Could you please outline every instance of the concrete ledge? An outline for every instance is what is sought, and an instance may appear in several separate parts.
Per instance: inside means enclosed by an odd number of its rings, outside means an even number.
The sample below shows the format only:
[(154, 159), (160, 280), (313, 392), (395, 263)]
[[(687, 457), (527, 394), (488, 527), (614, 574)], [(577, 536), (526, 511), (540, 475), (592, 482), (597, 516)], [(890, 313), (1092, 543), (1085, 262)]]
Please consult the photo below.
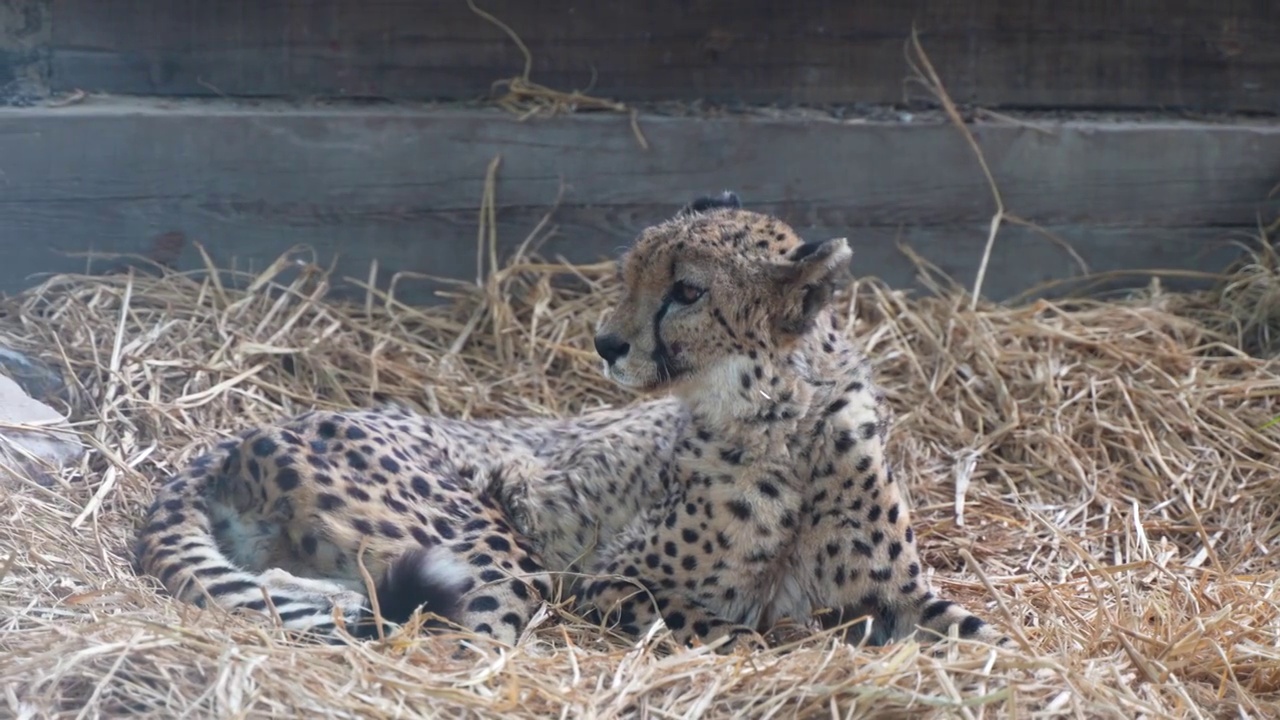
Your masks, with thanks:
[[(364, 105), (305, 107), (263, 103), (95, 99), (65, 108), (0, 109), (0, 268), (0, 290), (12, 292), (32, 284), (32, 274), (85, 269), (84, 261), (59, 257), (58, 252), (154, 253), (185, 267), (197, 261), (190, 241), (201, 241), (219, 263), (262, 266), (296, 243), (315, 247), (323, 259), (338, 255), (340, 273), (364, 278), (373, 257), (388, 275), (396, 269), (459, 277), (474, 277), (476, 219), (487, 165), (501, 155), (497, 194), (500, 236), (506, 248), (516, 246), (550, 206), (564, 184), (558, 235), (544, 251), (584, 262), (611, 256), (640, 229), (698, 193), (734, 187), (751, 206), (779, 213), (807, 236), (849, 236), (863, 271), (905, 286), (913, 272), (894, 244), (899, 238), (967, 283), (974, 273), (994, 205), (975, 159), (959, 132), (943, 122), (840, 121), (816, 115), (642, 116), (638, 123), (650, 148), (642, 148), (625, 116), (581, 115), (520, 121), (498, 110)], [(1219, 241), (1244, 237), (1262, 213), (1280, 212), (1280, 202), (1265, 199), (1280, 179), (1280, 123), (1115, 122), (1083, 120), (1027, 125), (989, 124), (973, 126), (1010, 211), (1044, 226), (1072, 244), (1094, 270), (1218, 267), (1235, 255)], [(994, 298), (1006, 297), (1041, 281), (1077, 273), (1066, 252), (1031, 231), (1007, 227), (998, 242), (985, 290)], [(425, 285), (407, 295), (413, 302), (430, 299)]]

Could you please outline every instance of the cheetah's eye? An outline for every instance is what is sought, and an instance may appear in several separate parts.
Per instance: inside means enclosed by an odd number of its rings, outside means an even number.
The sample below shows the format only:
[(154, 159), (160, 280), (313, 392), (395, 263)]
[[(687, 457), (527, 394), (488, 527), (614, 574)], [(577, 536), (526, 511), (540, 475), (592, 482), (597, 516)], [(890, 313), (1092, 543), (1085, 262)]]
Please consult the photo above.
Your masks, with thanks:
[(703, 296), (705, 290), (689, 284), (683, 281), (677, 281), (673, 286), (670, 293), (673, 300), (683, 305), (690, 305)]

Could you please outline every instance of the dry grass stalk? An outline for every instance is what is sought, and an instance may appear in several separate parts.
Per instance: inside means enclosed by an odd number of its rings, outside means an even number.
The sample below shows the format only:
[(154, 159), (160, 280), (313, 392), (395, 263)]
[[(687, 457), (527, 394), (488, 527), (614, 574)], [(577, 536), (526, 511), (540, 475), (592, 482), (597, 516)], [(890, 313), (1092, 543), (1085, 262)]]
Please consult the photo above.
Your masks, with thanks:
[[(891, 449), (917, 509), (922, 549), (942, 589), (1001, 622), (1018, 622), (1024, 647), (998, 654), (968, 648), (934, 659), (913, 643), (861, 650), (810, 637), (754, 660), (692, 652), (670, 654), (663, 632), (628, 647), (551, 607), (513, 652), (482, 645), (480, 663), (450, 660), (442, 638), (401, 633), (381, 643), (347, 647), (295, 647), (261, 624), (173, 603), (129, 569), (129, 541), (156, 480), (188, 460), (201, 444), (246, 425), (317, 406), (340, 407), (394, 399), (427, 412), (476, 417), (518, 413), (568, 413), (629, 398), (602, 379), (589, 344), (594, 323), (615, 292), (609, 264), (571, 267), (520, 255), (437, 308), (415, 308), (372, 290), (362, 303), (331, 299), (327, 274), (288, 255), (257, 277), (240, 276), (241, 290), (208, 274), (60, 276), (2, 305), (9, 333), (70, 375), (72, 415), (94, 451), (50, 486), (19, 477), (0, 485), (0, 702), (6, 717), (64, 717), (133, 713), (163, 716), (534, 717), (1259, 717), (1280, 715), (1280, 594), (1275, 549), (1280, 541), (1280, 433), (1257, 429), (1280, 410), (1277, 363), (1241, 353), (1219, 294), (1156, 294), (1120, 302), (992, 306), (953, 290), (916, 300), (866, 279), (848, 296), (848, 328), (869, 350), (899, 414)], [(1277, 277), (1245, 270), (1232, 293), (1259, 293)]]
[[(492, 91), (504, 90), (492, 98), (495, 104), (519, 116), (521, 120), (536, 116), (550, 116), (581, 111), (600, 111), (629, 114), (632, 132), (641, 148), (648, 151), (649, 145), (639, 126), (638, 110), (620, 102), (590, 95), (590, 90), (565, 92), (536, 83), (531, 78), (533, 59), (531, 51), (515, 31), (500, 19), (476, 6), (474, 0), (467, 0), (469, 8), (478, 16), (502, 30), (519, 49), (524, 59), (523, 69), (520, 75), (496, 81), (492, 85)], [(593, 86), (595, 80), (593, 68)]]

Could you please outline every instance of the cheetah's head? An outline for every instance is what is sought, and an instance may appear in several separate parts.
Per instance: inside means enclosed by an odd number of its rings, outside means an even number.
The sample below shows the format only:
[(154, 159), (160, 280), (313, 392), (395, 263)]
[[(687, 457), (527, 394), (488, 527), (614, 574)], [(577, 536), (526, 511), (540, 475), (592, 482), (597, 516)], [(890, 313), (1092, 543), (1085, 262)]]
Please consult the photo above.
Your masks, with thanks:
[(605, 375), (622, 386), (641, 391), (726, 390), (747, 384), (744, 373), (752, 374), (759, 358), (783, 353), (810, 330), (846, 278), (851, 251), (844, 238), (807, 243), (778, 218), (742, 209), (734, 192), (694, 200), (666, 222), (644, 229), (618, 265), (624, 295), (596, 333), (595, 348), (605, 362)]

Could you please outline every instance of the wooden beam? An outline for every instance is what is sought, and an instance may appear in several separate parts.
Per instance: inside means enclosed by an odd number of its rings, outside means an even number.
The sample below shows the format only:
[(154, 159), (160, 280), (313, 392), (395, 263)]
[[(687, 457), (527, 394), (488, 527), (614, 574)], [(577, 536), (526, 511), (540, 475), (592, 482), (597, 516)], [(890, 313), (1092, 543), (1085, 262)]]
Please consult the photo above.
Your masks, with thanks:
[[(981, 255), (993, 204), (977, 163), (959, 132), (944, 123), (852, 123), (783, 117), (641, 118), (649, 150), (640, 147), (626, 118), (599, 115), (523, 121), (493, 110), (334, 107), (304, 108), (219, 101), (95, 100), (70, 107), (11, 110), (0, 114), (0, 243), (0, 288), (11, 292), (31, 283), (31, 273), (83, 269), (83, 261), (56, 257), (57, 251), (147, 252), (189, 268), (197, 261), (191, 241), (204, 243), (219, 263), (254, 261), (259, 268), (296, 243), (315, 246), (323, 263), (338, 254), (340, 273), (364, 278), (374, 257), (384, 269), (474, 279), (476, 226), (486, 167), (499, 156), (497, 195), (503, 247), (517, 245), (563, 190), (563, 206), (552, 216), (560, 231), (544, 252), (582, 262), (611, 257), (645, 225), (663, 218), (693, 195), (728, 187), (739, 191), (749, 205), (782, 215), (807, 237), (848, 236), (854, 241), (861, 270), (905, 287), (915, 273), (895, 246), (899, 238), (968, 284)], [(1234, 251), (1217, 241), (1245, 237), (1262, 213), (1280, 212), (1280, 203), (1265, 200), (1280, 174), (1280, 125), (1248, 124), (1063, 122), (1040, 126), (986, 124), (974, 128), (1011, 211), (1046, 227), (1076, 248), (1093, 270), (1157, 267), (1218, 269)], [(1007, 297), (1045, 279), (1078, 275), (1070, 255), (1041, 234), (1010, 227), (999, 237), (985, 287), (989, 297)], [(418, 283), (407, 298), (427, 300), (431, 286)]]
[[(914, 24), (955, 100), (991, 107), (1046, 108), (1186, 108), (1202, 111), (1280, 111), (1280, 6), (1272, 0), (1117, 0), (1082, 4), (1043, 0), (791, 0), (662, 0), (586, 3), (569, 0), (478, 0), (477, 5), (509, 26), (531, 50), (533, 80), (561, 90), (592, 88), (599, 95), (627, 101), (707, 100), (732, 103), (896, 103), (904, 101), (904, 79), (911, 75), (903, 50)], [(463, 0), (232, 0), (158, 3), (153, 0), (54, 0), (53, 62), (53, 89), (160, 95), (339, 96), (454, 99), (484, 95), (493, 82), (522, 73), (526, 58), (503, 30), (474, 13)]]

